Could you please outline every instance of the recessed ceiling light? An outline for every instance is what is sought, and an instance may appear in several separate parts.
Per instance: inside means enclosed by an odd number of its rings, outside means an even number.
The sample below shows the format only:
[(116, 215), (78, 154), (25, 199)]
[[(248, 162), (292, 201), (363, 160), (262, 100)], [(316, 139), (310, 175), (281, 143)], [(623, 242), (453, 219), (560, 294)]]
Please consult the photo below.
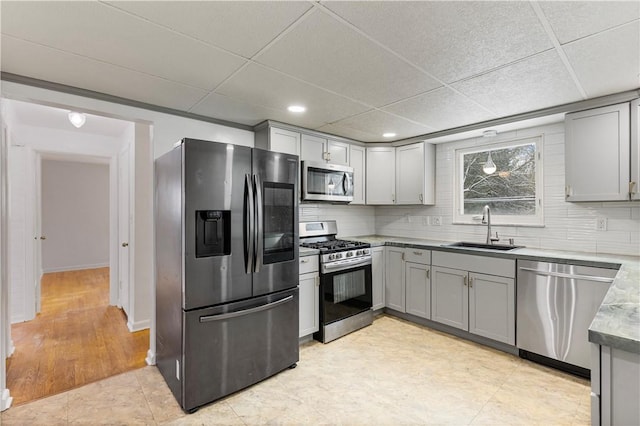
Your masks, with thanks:
[(396, 133), (391, 132), (387, 132), (382, 135), (383, 137), (388, 138), (395, 137), (396, 135)]
[(306, 107), (299, 105), (291, 105), (287, 107), (288, 111), (295, 113), (301, 113), (306, 111)]
[(68, 113), (68, 118), (72, 125), (78, 128), (82, 127), (85, 123), (86, 122), (86, 118), (85, 114), (73, 111)]

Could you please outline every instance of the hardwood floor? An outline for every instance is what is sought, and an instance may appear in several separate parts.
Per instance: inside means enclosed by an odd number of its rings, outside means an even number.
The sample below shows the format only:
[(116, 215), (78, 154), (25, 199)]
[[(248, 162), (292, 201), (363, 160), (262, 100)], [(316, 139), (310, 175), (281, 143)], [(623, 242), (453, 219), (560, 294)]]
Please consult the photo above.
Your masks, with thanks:
[(16, 351), (7, 361), (7, 384), (15, 406), (61, 392), (120, 373), (145, 366), (145, 358), (149, 345), (149, 330), (131, 333), (126, 326), (126, 316), (122, 310), (114, 306), (109, 306), (109, 268), (95, 269), (44, 274), (42, 281), (42, 310), (34, 320), (12, 325), (12, 337)]

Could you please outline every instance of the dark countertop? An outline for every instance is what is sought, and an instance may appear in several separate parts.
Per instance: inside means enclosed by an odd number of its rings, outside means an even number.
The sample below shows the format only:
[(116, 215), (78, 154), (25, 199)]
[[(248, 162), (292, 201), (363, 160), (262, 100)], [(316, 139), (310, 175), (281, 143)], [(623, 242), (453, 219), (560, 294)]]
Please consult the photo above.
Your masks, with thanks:
[(392, 246), (421, 248), (426, 249), (512, 259), (543, 261), (557, 263), (569, 263), (579, 265), (601, 267), (619, 270), (596, 315), (589, 329), (589, 341), (635, 353), (640, 353), (640, 257), (617, 255), (598, 255), (586, 253), (542, 249), (520, 248), (505, 252), (496, 250), (453, 247), (447, 247), (453, 242), (447, 241), (427, 240), (375, 235), (348, 237), (349, 239), (367, 242), (374, 246), (388, 245)]

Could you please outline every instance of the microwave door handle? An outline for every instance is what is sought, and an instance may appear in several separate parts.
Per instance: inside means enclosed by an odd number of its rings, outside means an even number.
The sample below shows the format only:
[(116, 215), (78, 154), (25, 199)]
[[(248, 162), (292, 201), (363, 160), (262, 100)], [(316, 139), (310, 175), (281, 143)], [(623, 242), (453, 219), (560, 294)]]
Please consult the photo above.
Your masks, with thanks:
[(352, 185), (350, 177), (348, 173), (344, 173), (343, 176), (343, 190), (344, 195), (348, 195), (350, 192), (350, 190)]
[(253, 269), (254, 257), (254, 201), (252, 180), (250, 174), (245, 174), (245, 184), (244, 195), (245, 199), (244, 210), (245, 208), (244, 217), (245, 221), (244, 228), (245, 270), (247, 274), (251, 274)]
[(262, 186), (260, 178), (258, 175), (254, 175), (255, 212), (256, 210), (255, 223), (254, 227), (255, 229), (254, 260), (254, 271), (255, 273), (259, 272), (262, 265), (263, 257), (263, 243), (264, 245), (263, 236), (263, 201)]

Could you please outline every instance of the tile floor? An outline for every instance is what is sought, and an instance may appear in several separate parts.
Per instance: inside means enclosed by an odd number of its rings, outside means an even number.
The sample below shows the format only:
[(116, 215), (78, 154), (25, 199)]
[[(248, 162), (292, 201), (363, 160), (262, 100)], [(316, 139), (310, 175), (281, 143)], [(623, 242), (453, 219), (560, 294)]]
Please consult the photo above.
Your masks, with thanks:
[(266, 424), (361, 424), (366, 425), (429, 424), (476, 425), (590, 424), (589, 382), (518, 358), (510, 355), (383, 314), (371, 326), (326, 345), (311, 341), (301, 347), (298, 368), (280, 373), (276, 376), (201, 409), (192, 415), (184, 415), (155, 367), (146, 367), (57, 395), (6, 410), (0, 417), (2, 425), (27, 424), (192, 424), (211, 425), (218, 424), (241, 425)]

